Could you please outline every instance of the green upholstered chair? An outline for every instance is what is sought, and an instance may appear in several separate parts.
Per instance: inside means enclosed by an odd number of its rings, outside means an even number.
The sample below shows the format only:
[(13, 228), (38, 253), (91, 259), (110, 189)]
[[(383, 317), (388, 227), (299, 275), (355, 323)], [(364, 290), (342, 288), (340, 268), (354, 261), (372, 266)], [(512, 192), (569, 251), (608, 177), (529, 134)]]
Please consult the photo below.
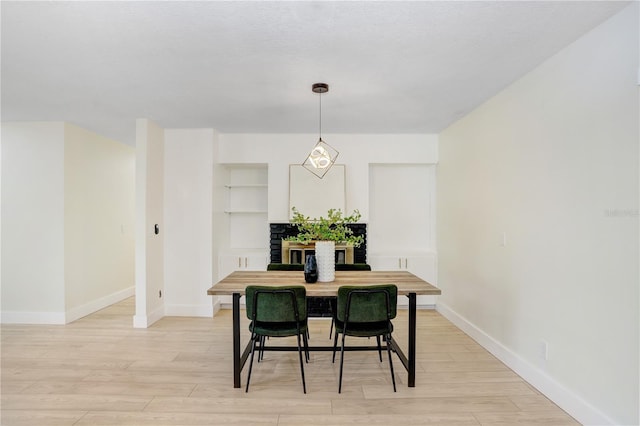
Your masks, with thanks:
[(344, 358), (345, 336), (361, 337), (376, 337), (380, 359), (382, 363), (380, 337), (385, 338), (394, 392), (396, 391), (396, 387), (390, 345), (393, 328), (391, 320), (396, 317), (397, 303), (397, 286), (390, 284), (388, 285), (352, 286), (343, 286), (338, 289), (335, 325), (335, 334), (333, 352), (333, 362), (335, 362), (335, 356), (339, 334), (342, 334), (339, 382), (339, 393), (341, 392)]
[(307, 323), (306, 290), (304, 286), (282, 286), (278, 287), (264, 286), (247, 286), (246, 291), (246, 314), (250, 321), (251, 340), (252, 344), (250, 365), (247, 379), (246, 392), (248, 392), (255, 350), (257, 342), (264, 348), (264, 337), (274, 337), (297, 336), (298, 349), (300, 361), (300, 366), (304, 393), (306, 393), (306, 388), (302, 355), (301, 337), (304, 343), (305, 353), (305, 362), (308, 358)]
[[(328, 305), (329, 313), (332, 319), (330, 330), (329, 339), (331, 339), (333, 333), (336, 308), (336, 297), (309, 297), (308, 300), (313, 304), (309, 309), (309, 315), (312, 317), (317, 316), (318, 311), (314, 309), (317, 305), (311, 301), (315, 299), (321, 299), (329, 301), (325, 304)], [(304, 265), (300, 264), (293, 264), (271, 263), (267, 265), (267, 270), (272, 271), (304, 271)], [(371, 271), (371, 265), (364, 263), (355, 263), (353, 264), (335, 264), (335, 271)]]

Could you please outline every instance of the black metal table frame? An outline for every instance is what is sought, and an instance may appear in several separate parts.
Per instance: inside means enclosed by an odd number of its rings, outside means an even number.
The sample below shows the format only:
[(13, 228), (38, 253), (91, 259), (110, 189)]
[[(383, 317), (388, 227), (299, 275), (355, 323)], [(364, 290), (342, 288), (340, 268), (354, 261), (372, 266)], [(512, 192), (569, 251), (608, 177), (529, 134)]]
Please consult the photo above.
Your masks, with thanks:
[[(415, 387), (416, 357), (416, 293), (408, 293), (407, 296), (409, 300), (408, 331), (408, 355), (407, 357), (393, 338), (389, 342), (392, 350), (399, 358), (408, 373), (408, 387)], [(234, 388), (241, 388), (241, 372), (251, 352), (251, 342), (249, 342), (241, 354), (240, 306), (241, 293), (233, 293), (233, 302), (232, 306), (233, 312), (233, 346)], [(297, 351), (297, 347), (289, 346), (269, 346), (264, 350), (277, 351)], [(333, 346), (310, 346), (309, 351), (333, 351)], [(377, 347), (369, 346), (351, 346), (344, 349), (346, 350), (377, 350)]]

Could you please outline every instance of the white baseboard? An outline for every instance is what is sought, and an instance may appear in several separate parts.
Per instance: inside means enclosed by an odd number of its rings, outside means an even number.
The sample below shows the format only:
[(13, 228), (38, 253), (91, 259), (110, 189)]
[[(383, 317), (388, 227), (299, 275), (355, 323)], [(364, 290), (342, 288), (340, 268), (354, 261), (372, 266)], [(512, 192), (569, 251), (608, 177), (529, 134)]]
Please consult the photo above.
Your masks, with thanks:
[(131, 285), (131, 287), (121, 290), (79, 306), (66, 311), (65, 320), (67, 324), (81, 318), (98, 311), (111, 305), (119, 302), (127, 298), (135, 295), (135, 287)]
[[(434, 310), (436, 309), (436, 305), (434, 304), (417, 304), (416, 306), (416, 310)], [(409, 306), (407, 305), (399, 305), (398, 304), (397, 309), (405, 310), (408, 310)]]
[(212, 306), (213, 312), (214, 317), (215, 315), (221, 308), (221, 304), (219, 300), (215, 300), (213, 303), (213, 308)]
[(613, 425), (617, 424), (605, 414), (557, 381), (545, 372), (506, 347), (465, 318), (460, 315), (445, 304), (439, 302), (436, 307), (437, 311), (472, 338), (511, 369), (579, 422), (585, 425)]
[[(232, 309), (233, 307), (232, 303), (220, 303), (220, 309)], [(243, 302), (240, 306), (241, 309), (243, 309), (245, 308), (245, 304)]]
[(47, 324), (56, 325), (62, 325), (67, 324), (104, 308), (134, 295), (135, 289), (134, 286), (124, 289), (63, 312), (34, 312), (12, 311), (3, 311), (0, 316), (2, 324), (26, 324), (43, 325)]
[(164, 317), (164, 305), (161, 305), (153, 311), (148, 315), (134, 315), (133, 320), (133, 328), (147, 328), (157, 321)]
[(147, 317), (143, 315), (134, 315), (133, 318), (133, 327), (136, 328), (147, 328), (148, 324)]

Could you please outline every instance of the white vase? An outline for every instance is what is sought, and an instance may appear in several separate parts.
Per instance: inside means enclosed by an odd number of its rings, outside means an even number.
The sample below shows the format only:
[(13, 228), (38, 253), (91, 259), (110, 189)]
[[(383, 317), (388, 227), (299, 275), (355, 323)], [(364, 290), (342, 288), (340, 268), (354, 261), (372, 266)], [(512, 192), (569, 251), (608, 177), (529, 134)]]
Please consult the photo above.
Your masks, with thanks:
[(332, 241), (317, 241), (315, 244), (315, 253), (318, 271), (318, 282), (330, 282), (335, 280), (335, 243)]

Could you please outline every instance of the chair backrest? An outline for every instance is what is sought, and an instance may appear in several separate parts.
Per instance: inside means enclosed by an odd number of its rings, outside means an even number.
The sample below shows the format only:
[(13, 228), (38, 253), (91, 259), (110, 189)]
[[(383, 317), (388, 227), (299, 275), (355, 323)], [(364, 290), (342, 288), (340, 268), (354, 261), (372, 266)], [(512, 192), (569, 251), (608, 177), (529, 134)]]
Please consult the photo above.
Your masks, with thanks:
[(304, 286), (281, 286), (277, 287), (267, 286), (246, 286), (246, 314), (249, 319), (253, 321), (268, 322), (286, 322), (303, 321), (307, 318), (306, 297), (306, 290)]
[(386, 321), (396, 317), (397, 299), (397, 286), (392, 284), (385, 285), (357, 286), (343, 286), (338, 289), (337, 304), (337, 317), (339, 321), (344, 322), (347, 320), (350, 322), (371, 322)]

